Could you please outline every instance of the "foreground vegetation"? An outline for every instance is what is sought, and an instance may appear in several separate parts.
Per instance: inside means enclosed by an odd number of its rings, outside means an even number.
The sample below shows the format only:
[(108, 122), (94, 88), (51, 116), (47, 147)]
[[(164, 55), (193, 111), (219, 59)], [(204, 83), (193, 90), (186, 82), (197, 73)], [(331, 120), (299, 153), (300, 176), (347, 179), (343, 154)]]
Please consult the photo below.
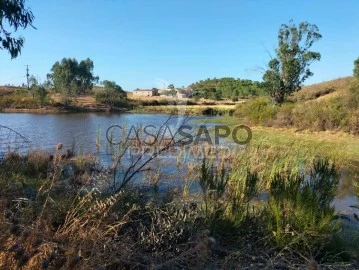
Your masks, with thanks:
[[(128, 186), (115, 192), (105, 189), (91, 188), (95, 178), (98, 188), (110, 173), (99, 166), (93, 156), (65, 159), (59, 154), (50, 157), (40, 151), (29, 153), (26, 157), (10, 152), (0, 164), (0, 219), (1, 223), (0, 266), (14, 269), (20, 267), (24, 269), (145, 269), (149, 268), (164, 269), (180, 268), (185, 269), (195, 268), (252, 269), (292, 267), (306, 269), (318, 269), (319, 265), (333, 269), (354, 268), (358, 255), (357, 235), (351, 235), (352, 242), (345, 242), (339, 228), (341, 222), (337, 220), (331, 203), (335, 196), (338, 183), (338, 173), (335, 164), (325, 159), (304, 160), (289, 151), (285, 156), (274, 148), (252, 146), (229, 157), (225, 157), (217, 164), (207, 157), (192, 168), (192, 183), (199, 183), (200, 190), (189, 192), (185, 185), (181, 188), (158, 192), (156, 185), (149, 182), (136, 187)], [(260, 199), (263, 189), (268, 191), (267, 199)], [(280, 156), (286, 163), (277, 163)]]

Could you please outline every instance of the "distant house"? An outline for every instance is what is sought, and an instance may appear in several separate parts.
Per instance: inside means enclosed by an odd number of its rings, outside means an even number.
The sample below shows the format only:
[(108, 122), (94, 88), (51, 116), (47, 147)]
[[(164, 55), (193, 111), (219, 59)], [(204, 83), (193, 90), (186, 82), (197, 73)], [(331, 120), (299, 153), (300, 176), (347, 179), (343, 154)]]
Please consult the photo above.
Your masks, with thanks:
[(133, 96), (136, 97), (147, 97), (158, 96), (158, 90), (156, 89), (146, 89), (140, 90), (142, 89), (136, 89), (135, 91), (134, 89)]
[(187, 97), (186, 93), (183, 93), (177, 92), (177, 98), (182, 99)]

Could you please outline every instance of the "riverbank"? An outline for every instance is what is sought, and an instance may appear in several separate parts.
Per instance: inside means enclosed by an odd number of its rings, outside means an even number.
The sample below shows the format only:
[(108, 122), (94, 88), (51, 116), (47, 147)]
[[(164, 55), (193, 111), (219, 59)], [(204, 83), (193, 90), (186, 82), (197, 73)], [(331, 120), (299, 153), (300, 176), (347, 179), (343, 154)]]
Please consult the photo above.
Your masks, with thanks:
[(61, 107), (63, 108), (53, 107), (35, 108), (31, 109), (11, 108), (6, 108), (2, 110), (0, 110), (0, 113), (21, 113), (42, 114), (46, 114), (67, 113), (104, 113), (102, 112), (110, 113), (115, 112), (113, 113), (124, 112), (130, 112), (130, 110), (126, 108), (110, 108), (101, 106), (92, 108), (84, 107), (71, 106), (69, 107)]
[(43, 114), (52, 113), (50, 114), (59, 113), (84, 113), (88, 112), (95, 113), (101, 113), (105, 112), (109, 113), (114, 112), (130, 113), (149, 114), (174, 114), (193, 115), (191, 116), (200, 115), (211, 115), (215, 116), (228, 115), (232, 115), (234, 110), (235, 105), (215, 105), (211, 106), (201, 105), (171, 105), (167, 106), (161, 105), (159, 106), (140, 106), (132, 109), (128, 108), (120, 108), (99, 106), (89, 107), (68, 106), (59, 108), (60, 107), (49, 107), (25, 109), (26, 108), (5, 108), (0, 111), (0, 113), (28, 113)]
[(207, 105), (203, 104), (201, 105), (169, 105), (147, 106), (140, 106), (130, 110), (130, 112), (137, 113), (159, 113), (172, 114), (193, 115), (214, 115), (212, 116), (221, 115), (232, 115), (235, 109), (235, 105)]
[(87, 112), (96, 113), (109, 112), (107, 113), (116, 112), (138, 113), (147, 114), (145, 113), (153, 114), (172, 114), (195, 115), (232, 115), (236, 105), (217, 104), (209, 105), (206, 104), (194, 105), (179, 104), (159, 105), (143, 105), (129, 102), (128, 106), (120, 108), (106, 105), (104, 104), (93, 102), (82, 103), (81, 101), (77, 101), (70, 105), (66, 105), (59, 103), (48, 104), (40, 108), (36, 104), (25, 108), (20, 104), (16, 104), (9, 107), (0, 108), (0, 113), (37, 113), (41, 114), (52, 113), (82, 113)]

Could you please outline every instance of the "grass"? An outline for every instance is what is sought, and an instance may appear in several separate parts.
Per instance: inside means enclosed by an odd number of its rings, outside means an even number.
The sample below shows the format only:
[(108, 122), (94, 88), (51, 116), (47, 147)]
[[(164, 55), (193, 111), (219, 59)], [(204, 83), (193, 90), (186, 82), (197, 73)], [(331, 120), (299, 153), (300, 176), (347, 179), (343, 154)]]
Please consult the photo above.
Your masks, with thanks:
[[(74, 160), (64, 160), (55, 155), (50, 161), (42, 152), (34, 152), (30, 156), (10, 155), (0, 163), (0, 210), (3, 214), (0, 218), (0, 267), (30, 269), (122, 269), (145, 268), (149, 265), (159, 269), (205, 269), (215, 265), (219, 268), (231, 269), (239, 266), (252, 269), (283, 267), (308, 267), (308, 262), (330, 265), (331, 269), (342, 269), (345, 259), (347, 267), (354, 267), (350, 260), (356, 260), (351, 253), (346, 252), (347, 258), (342, 256), (346, 246), (333, 244), (332, 237), (337, 236), (336, 227), (330, 222), (334, 214), (330, 204), (337, 185), (337, 175), (334, 167), (325, 160), (306, 162), (312, 173), (306, 178), (296, 170), (279, 170), (275, 172), (269, 190), (270, 202), (257, 203), (252, 199), (258, 196), (258, 188), (264, 180), (261, 176), (261, 168), (244, 166), (239, 157), (219, 165), (204, 160), (196, 170), (203, 191), (194, 198), (184, 197), (174, 190), (154, 194), (140, 188), (127, 188), (115, 194), (93, 190), (86, 193), (78, 180), (90, 177), (99, 172), (93, 170), (94, 162), (92, 158), (78, 157)], [(30, 184), (36, 195), (30, 198), (27, 191)], [(14, 179), (32, 178), (29, 183)], [(254, 152), (248, 152), (252, 158)]]
[[(302, 131), (298, 131), (293, 128), (279, 128), (256, 126), (250, 126), (253, 136), (250, 145), (255, 146), (260, 146), (264, 148), (273, 147), (277, 147), (295, 152), (307, 152), (313, 155), (326, 156), (335, 161), (338, 165), (347, 166), (351, 166), (353, 161), (359, 160), (359, 140), (357, 136), (351, 135), (344, 132), (336, 131), (322, 131), (318, 132)], [(232, 129), (236, 126), (245, 123), (244, 119), (240, 119), (236, 117), (228, 116), (227, 116), (216, 119), (211, 119), (199, 120), (202, 122), (208, 122), (228, 125)]]
[(359, 143), (358, 138), (344, 133), (316, 132), (318, 133), (300, 132), (293, 130), (273, 128), (255, 127), (253, 129), (253, 144), (258, 144), (282, 147), (290, 147), (292, 151), (302, 151), (306, 150), (311, 152), (316, 155), (326, 156), (343, 166), (349, 166), (353, 160), (359, 160)]
[(342, 92), (345, 92), (348, 87), (354, 82), (354, 78), (350, 76), (349, 77), (345, 77), (332, 80), (303, 87), (300, 91), (297, 92), (289, 99), (295, 101), (305, 101), (317, 99), (324, 99), (331, 98), (338, 95)]
[[(346, 193), (352, 190), (351, 183), (358, 185), (359, 181), (358, 175), (359, 169), (359, 141), (357, 137), (343, 132), (315, 132), (303, 131), (299, 132), (294, 129), (284, 128), (260, 127), (259, 126), (250, 127), (252, 131), (252, 139), (246, 148), (236, 151), (236, 162), (232, 161), (235, 165), (237, 169), (237, 174), (243, 178), (248, 168), (254, 170), (262, 180), (259, 184), (259, 189), (263, 191), (269, 189), (273, 178), (278, 171), (290, 171), (293, 173), (304, 171), (309, 172), (310, 168), (304, 164), (309, 164), (318, 158), (327, 158), (336, 164), (339, 170), (343, 172), (348, 172), (352, 181), (348, 185), (342, 192)], [(235, 117), (226, 116), (221, 118), (213, 119), (199, 120), (196, 122), (208, 122), (228, 125), (232, 131), (235, 126), (243, 124), (241, 120)], [(230, 136), (228, 140), (233, 140)]]

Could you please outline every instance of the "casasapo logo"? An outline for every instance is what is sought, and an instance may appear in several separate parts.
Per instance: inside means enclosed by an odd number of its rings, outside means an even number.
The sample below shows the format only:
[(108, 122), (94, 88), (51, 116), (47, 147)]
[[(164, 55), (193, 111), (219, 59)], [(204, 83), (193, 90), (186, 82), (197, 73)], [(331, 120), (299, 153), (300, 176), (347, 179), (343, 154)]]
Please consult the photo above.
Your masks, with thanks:
[(134, 142), (138, 145), (152, 146), (158, 144), (162, 144), (167, 142), (179, 143), (183, 146), (202, 143), (203, 144), (214, 145), (218, 145), (221, 143), (221, 139), (230, 139), (235, 143), (239, 145), (246, 145), (252, 140), (252, 131), (248, 126), (242, 125), (238, 125), (232, 128), (226, 125), (215, 125), (210, 129), (205, 125), (200, 125), (197, 127), (190, 125), (181, 125), (178, 129), (170, 125), (163, 125), (159, 128), (153, 125), (148, 125), (139, 127), (133, 126), (127, 127), (125, 128), (119, 125), (111, 125), (106, 132), (106, 140), (112, 145), (118, 145), (125, 142)]

